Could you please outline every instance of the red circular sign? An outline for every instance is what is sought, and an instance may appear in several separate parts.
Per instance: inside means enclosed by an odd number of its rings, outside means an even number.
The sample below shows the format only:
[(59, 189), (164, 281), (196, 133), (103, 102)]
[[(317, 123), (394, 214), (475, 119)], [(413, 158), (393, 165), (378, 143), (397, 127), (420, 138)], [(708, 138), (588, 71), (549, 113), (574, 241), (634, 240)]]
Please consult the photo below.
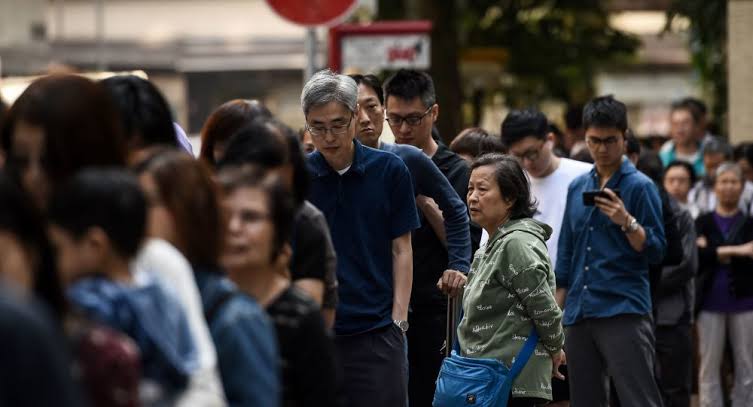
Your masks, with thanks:
[(356, 7), (356, 0), (265, 0), (276, 13), (285, 19), (296, 24), (308, 26), (320, 25), (324, 25), (335, 22), (339, 19), (344, 17)]

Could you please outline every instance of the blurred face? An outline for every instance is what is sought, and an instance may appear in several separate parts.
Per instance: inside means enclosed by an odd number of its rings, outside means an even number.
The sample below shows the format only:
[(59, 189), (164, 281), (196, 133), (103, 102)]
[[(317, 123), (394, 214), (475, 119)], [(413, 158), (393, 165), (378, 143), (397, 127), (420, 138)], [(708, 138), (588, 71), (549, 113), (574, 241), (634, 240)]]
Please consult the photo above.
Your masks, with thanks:
[(398, 144), (409, 144), (423, 150), (432, 140), (431, 134), (433, 125), (438, 117), (438, 105), (435, 104), (429, 107), (425, 106), (419, 97), (409, 100), (393, 96), (389, 96), (386, 103), (387, 109), (387, 120)]
[(159, 190), (155, 181), (151, 174), (145, 173), (139, 177), (139, 182), (146, 196), (148, 205), (147, 226), (147, 236), (154, 238), (163, 239), (180, 248), (177, 240), (175, 222), (172, 215), (161, 199)]
[(741, 180), (734, 171), (725, 171), (717, 176), (714, 186), (714, 192), (720, 205), (729, 208), (737, 207), (743, 188), (743, 184)]
[(481, 226), (491, 235), (495, 229), (505, 221), (508, 217), (512, 203), (507, 200), (503, 197), (495, 178), (494, 169), (492, 166), (482, 166), (473, 170), (470, 177), (467, 195), (467, 199), (471, 220)]
[(601, 168), (608, 167), (615, 167), (620, 165), (625, 149), (625, 139), (623, 134), (618, 128), (607, 128), (589, 127), (586, 131), (585, 137), (587, 146), (596, 166)]
[(680, 202), (685, 203), (687, 202), (688, 193), (691, 187), (691, 182), (690, 175), (685, 168), (678, 166), (674, 166), (667, 170), (664, 177), (663, 184), (667, 192), (674, 198)]
[(308, 154), (313, 152), (316, 151), (311, 134), (308, 130), (304, 130), (302, 137), (301, 143), (305, 154)]
[(713, 174), (716, 170), (725, 160), (724, 154), (720, 153), (708, 153), (703, 155), (703, 161), (706, 174)]
[(85, 237), (77, 240), (66, 230), (53, 224), (49, 229), (49, 234), (50, 240), (55, 249), (57, 257), (57, 266), (60, 277), (64, 284), (69, 284), (81, 275), (95, 271), (98, 263), (96, 250)]
[(354, 151), (353, 141), (355, 134), (356, 120), (353, 113), (342, 104), (334, 101), (326, 104), (312, 107), (306, 118), (307, 128), (311, 135), (315, 148), (323, 155), (325, 159), (336, 171), (346, 167), (352, 163)]
[(751, 167), (750, 163), (745, 159), (740, 159), (737, 163), (741, 168), (744, 176), (747, 181), (752, 182), (753, 182), (753, 167)]
[(357, 138), (362, 144), (376, 148), (383, 129), (384, 119), (384, 109), (378, 98), (376, 93), (371, 86), (362, 83), (358, 87), (358, 100), (359, 110), (357, 128)]
[(552, 159), (552, 142), (548, 138), (544, 140), (539, 139), (533, 136), (528, 136), (510, 146), (509, 153), (519, 160), (524, 169), (533, 177), (538, 178), (543, 176), (547, 171), (551, 165)]
[(24, 288), (25, 292), (30, 292), (32, 288), (34, 277), (32, 256), (28, 252), (20, 241), (12, 233), (4, 231), (0, 231), (0, 281), (9, 281), (18, 287)]
[(23, 187), (31, 196), (38, 208), (42, 209), (46, 208), (49, 191), (49, 181), (43, 165), (46, 153), (45, 148), (45, 136), (44, 131), (41, 127), (30, 124), (24, 121), (18, 121), (15, 126), (12, 136), (12, 149), (8, 156), (8, 164), (16, 168), (19, 173)]
[(670, 137), (676, 144), (685, 145), (690, 145), (696, 143), (696, 130), (697, 124), (695, 123), (691, 114), (688, 110), (681, 109), (672, 111), (670, 117)]
[(268, 209), (268, 200), (266, 195), (261, 189), (255, 188), (242, 187), (233, 191), (225, 197), (223, 204), (226, 215), (229, 219), (224, 252), (221, 258), (221, 262), (231, 276), (240, 274), (269, 269), (272, 259), (274, 227), (271, 221)]

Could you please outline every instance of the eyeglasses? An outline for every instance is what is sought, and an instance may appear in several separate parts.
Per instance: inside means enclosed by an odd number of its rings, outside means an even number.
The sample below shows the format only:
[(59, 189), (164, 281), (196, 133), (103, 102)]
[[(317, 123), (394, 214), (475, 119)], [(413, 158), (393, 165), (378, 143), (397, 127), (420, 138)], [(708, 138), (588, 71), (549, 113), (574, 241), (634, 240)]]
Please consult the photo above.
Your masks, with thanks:
[(597, 147), (603, 145), (606, 147), (610, 147), (615, 145), (618, 141), (618, 136), (610, 136), (605, 138), (589, 137), (586, 138), (586, 142), (589, 146), (593, 147)]
[(319, 137), (325, 136), (327, 132), (333, 135), (341, 135), (346, 133), (353, 119), (352, 113), (347, 123), (341, 124), (335, 124), (328, 128), (324, 126), (310, 126), (306, 124), (306, 128), (312, 136)]
[(515, 152), (510, 151), (510, 153), (513, 157), (522, 162), (522, 161), (527, 160), (531, 162), (537, 161), (539, 159), (542, 149), (546, 143), (546, 140), (537, 147), (532, 148), (527, 150), (523, 153), (519, 155), (514, 153)]
[(405, 117), (397, 116), (399, 115), (389, 114), (386, 120), (390, 126), (400, 127), (402, 124), (404, 122), (413, 127), (421, 124), (423, 118), (430, 112), (433, 106), (428, 107), (424, 113), (420, 115), (416, 115)]

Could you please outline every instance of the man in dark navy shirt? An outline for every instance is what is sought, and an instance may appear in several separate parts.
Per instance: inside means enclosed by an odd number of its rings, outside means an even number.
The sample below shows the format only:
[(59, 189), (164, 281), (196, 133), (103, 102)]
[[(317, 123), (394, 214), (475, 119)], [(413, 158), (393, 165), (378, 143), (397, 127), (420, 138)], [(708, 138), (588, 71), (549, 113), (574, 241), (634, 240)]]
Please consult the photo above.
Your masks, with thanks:
[[(559, 242), (556, 267), (557, 295), (561, 306), (564, 302), (565, 348), (567, 354), (572, 404), (578, 406), (601, 406), (607, 404), (606, 377), (611, 376), (622, 406), (659, 407), (662, 403), (654, 374), (655, 359), (649, 283), (649, 265), (661, 263), (666, 245), (659, 192), (653, 182), (624, 157), (627, 126), (626, 105), (608, 96), (594, 99), (584, 108), (583, 118), (587, 146), (594, 160), (594, 169), (577, 177), (570, 184)], [(589, 206), (584, 193), (600, 190), (603, 195), (597, 195)]]
[(337, 275), (339, 282), (339, 300), (335, 323), (336, 345), (345, 380), (343, 388), (349, 406), (405, 406), (407, 399), (407, 369), (405, 336), (413, 272), (411, 233), (419, 225), (411, 177), (405, 164), (393, 154), (365, 147), (355, 139), (355, 129), (358, 115), (357, 86), (353, 79), (324, 70), (315, 74), (304, 86), (300, 99), (307, 127), (317, 151), (308, 156), (308, 165), (312, 178), (310, 200), (326, 216), (337, 255)]
[[(448, 250), (442, 238), (441, 222), (435, 221), (431, 207), (435, 205), (434, 201), (420, 196), (418, 200), (422, 226), (413, 233), (414, 271), (414, 295), (411, 302), (410, 322), (415, 328), (408, 333), (410, 374), (409, 389), (411, 406), (431, 405), (434, 393), (435, 382), (442, 360), (441, 350), (446, 331), (446, 300), (440, 291), (436, 290), (437, 280), (441, 277), (443, 283), (454, 284), (457, 279), (464, 277), (456, 270), (448, 269)], [(409, 70), (400, 70), (384, 83), (384, 93), (387, 121), (398, 144), (411, 145), (419, 149), (432, 160), (465, 204), (470, 171), (468, 164), (445, 146), (436, 142), (432, 137), (433, 126), (438, 117), (439, 111), (432, 78), (426, 73)], [(477, 225), (470, 225), (471, 251), (477, 248), (481, 232)]]

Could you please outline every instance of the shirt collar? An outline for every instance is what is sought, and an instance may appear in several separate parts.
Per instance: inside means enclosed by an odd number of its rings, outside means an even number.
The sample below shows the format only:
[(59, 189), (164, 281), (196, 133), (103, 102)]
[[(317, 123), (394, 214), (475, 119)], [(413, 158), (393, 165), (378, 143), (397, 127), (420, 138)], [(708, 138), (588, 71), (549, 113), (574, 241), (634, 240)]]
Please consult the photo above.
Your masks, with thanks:
[[(312, 169), (315, 177), (321, 177), (333, 174), (338, 174), (329, 164), (320, 152), (311, 153)], [(365, 148), (361, 143), (354, 139), (353, 141), (354, 145), (354, 152), (353, 161), (350, 166), (350, 168), (345, 174), (352, 172), (361, 175), (365, 174), (365, 165), (363, 157), (365, 153)]]
[[(614, 179), (622, 175), (625, 175), (637, 172), (636, 168), (629, 159), (623, 155), (621, 164), (618, 170), (612, 176), (610, 179)], [(590, 176), (595, 179), (597, 179), (598, 175), (595, 163), (590, 170)]]

